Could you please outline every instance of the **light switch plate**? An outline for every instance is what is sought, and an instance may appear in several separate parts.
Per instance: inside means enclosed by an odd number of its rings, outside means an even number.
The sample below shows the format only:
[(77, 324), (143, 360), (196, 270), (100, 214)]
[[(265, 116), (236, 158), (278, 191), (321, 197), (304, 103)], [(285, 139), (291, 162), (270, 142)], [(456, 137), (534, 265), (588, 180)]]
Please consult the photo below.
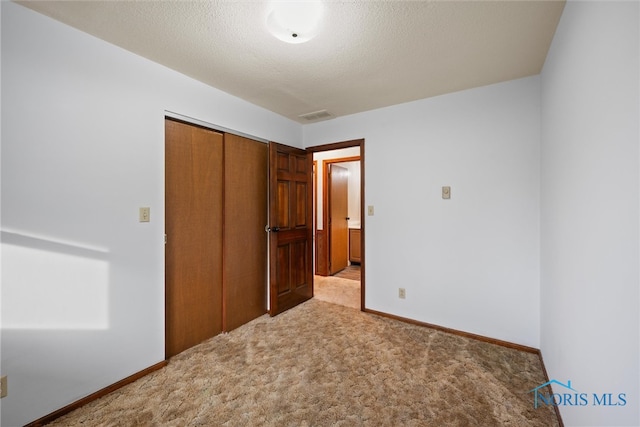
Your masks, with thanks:
[(150, 222), (150, 208), (148, 207), (140, 207), (139, 212), (139, 222)]
[(451, 197), (451, 190), (450, 186), (443, 186), (442, 189), (442, 198), (445, 199), (450, 199)]
[(370, 205), (368, 207), (368, 216), (373, 216), (374, 214), (374, 206)]

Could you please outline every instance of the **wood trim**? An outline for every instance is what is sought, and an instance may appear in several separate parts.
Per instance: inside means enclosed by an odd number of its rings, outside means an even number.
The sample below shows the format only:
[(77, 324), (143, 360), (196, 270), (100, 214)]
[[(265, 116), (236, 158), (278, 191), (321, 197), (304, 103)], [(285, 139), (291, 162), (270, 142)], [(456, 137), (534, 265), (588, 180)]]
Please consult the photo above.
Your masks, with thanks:
[(102, 389), (45, 416), (24, 426), (27, 427), (40, 427), (50, 423), (59, 418), (81, 407), (131, 383), (149, 374), (166, 366), (169, 363), (165, 360), (136, 373)]
[(318, 229), (317, 227), (318, 223), (317, 207), (318, 175), (318, 171), (317, 160), (313, 160), (313, 167), (312, 171), (313, 173), (313, 192), (314, 196), (313, 201), (313, 209), (314, 215), (313, 219), (314, 229), (314, 233), (317, 233)]
[(383, 317), (400, 321), (406, 323), (433, 329), (443, 332), (476, 340), (509, 348), (535, 354), (541, 354), (539, 349), (510, 342), (484, 336), (467, 332), (415, 320), (391, 314), (368, 309), (364, 309), (365, 312)]
[(306, 150), (312, 153), (319, 152), (336, 150), (344, 148), (348, 148), (360, 146), (361, 148), (361, 156), (363, 153), (362, 146), (363, 148), (364, 139), (356, 139), (354, 140), (350, 140), (339, 142), (320, 145), (307, 147)]
[(360, 152), (360, 169), (361, 179), (360, 198), (361, 204), (360, 208), (361, 212), (361, 231), (360, 235), (361, 243), (361, 297), (361, 311), (366, 311), (365, 302), (365, 289), (366, 291), (365, 280), (366, 275), (365, 272), (365, 221), (366, 216), (365, 199), (365, 139), (359, 140)]
[(351, 156), (347, 157), (338, 158), (324, 159), (323, 162), (325, 163), (342, 163), (346, 162), (359, 161), (361, 160), (360, 156)]
[(324, 251), (322, 255), (326, 263), (327, 276), (330, 272), (330, 244), (329, 246), (330, 239), (328, 227), (328, 208), (327, 204), (329, 199), (328, 194), (328, 178), (329, 170), (327, 161), (322, 161), (322, 207), (323, 233), (324, 231), (325, 240)]

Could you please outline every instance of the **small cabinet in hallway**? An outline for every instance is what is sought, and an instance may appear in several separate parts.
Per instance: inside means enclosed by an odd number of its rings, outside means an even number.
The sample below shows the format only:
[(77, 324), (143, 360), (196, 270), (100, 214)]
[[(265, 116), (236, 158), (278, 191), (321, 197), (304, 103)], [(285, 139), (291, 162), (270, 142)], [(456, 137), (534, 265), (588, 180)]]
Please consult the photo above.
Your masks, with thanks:
[(354, 263), (360, 264), (361, 260), (361, 229), (351, 228), (349, 230), (349, 262)]

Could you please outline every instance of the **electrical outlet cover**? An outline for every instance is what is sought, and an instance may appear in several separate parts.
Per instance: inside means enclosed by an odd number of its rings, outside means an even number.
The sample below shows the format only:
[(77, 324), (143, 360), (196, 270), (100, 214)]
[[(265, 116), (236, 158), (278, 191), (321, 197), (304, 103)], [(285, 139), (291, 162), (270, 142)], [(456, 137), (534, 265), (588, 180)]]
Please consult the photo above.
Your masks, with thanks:
[(450, 186), (443, 186), (442, 189), (442, 198), (445, 199), (450, 199), (451, 197), (451, 190)]

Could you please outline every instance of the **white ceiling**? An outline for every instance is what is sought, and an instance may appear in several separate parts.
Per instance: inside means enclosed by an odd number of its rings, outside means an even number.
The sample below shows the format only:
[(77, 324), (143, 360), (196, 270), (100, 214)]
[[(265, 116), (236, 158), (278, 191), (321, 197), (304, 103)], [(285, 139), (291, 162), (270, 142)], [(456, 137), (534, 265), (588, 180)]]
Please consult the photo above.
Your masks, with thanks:
[(336, 117), (494, 83), (534, 75), (540, 72), (564, 6), (564, 1), (362, 1), (326, 1), (324, 18), (318, 36), (305, 44), (287, 44), (269, 35), (265, 23), (271, 5), (265, 1), (28, 1), (21, 4), (245, 100), (302, 123), (310, 122), (297, 116), (324, 109)]

